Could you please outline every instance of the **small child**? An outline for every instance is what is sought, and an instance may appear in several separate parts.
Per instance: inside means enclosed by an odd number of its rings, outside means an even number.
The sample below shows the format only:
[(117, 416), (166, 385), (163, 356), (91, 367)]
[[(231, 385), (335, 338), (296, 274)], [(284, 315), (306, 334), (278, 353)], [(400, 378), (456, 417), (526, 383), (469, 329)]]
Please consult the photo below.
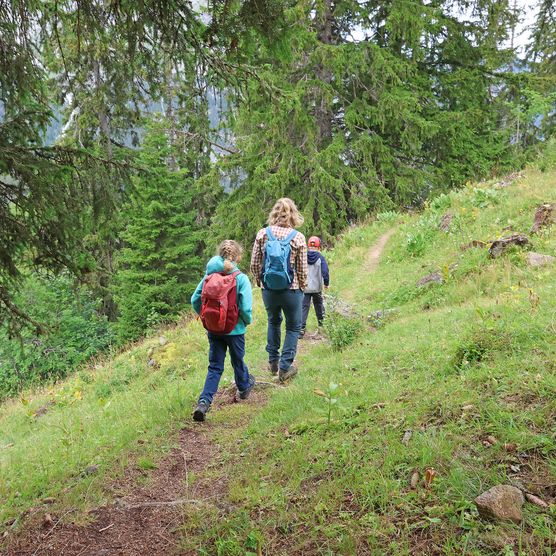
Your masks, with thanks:
[[(244, 361), (245, 349), (245, 329), (252, 321), (252, 290), (249, 278), (238, 270), (237, 263), (241, 260), (242, 248), (238, 243), (232, 240), (223, 240), (218, 249), (218, 255), (210, 259), (207, 265), (206, 274), (197, 287), (191, 299), (192, 307), (200, 317), (206, 329), (209, 343), (209, 365), (204, 387), (193, 415), (194, 421), (204, 421), (217, 390), (223, 372), (226, 353), (229, 349), (239, 399), (247, 399), (255, 384), (255, 378), (249, 374), (248, 368)], [(222, 306), (226, 307), (226, 314), (222, 315)]]
[(302, 322), (301, 331), (299, 337), (301, 338), (305, 335), (306, 324), (312, 299), (314, 305), (319, 327), (323, 325), (325, 314), (323, 295), (322, 290), (329, 287), (329, 270), (327, 262), (325, 258), (320, 252), (321, 242), (320, 238), (316, 236), (311, 236), (308, 242), (308, 252), (307, 256), (308, 262), (308, 275), (307, 286), (304, 290), (304, 296), (302, 308)]

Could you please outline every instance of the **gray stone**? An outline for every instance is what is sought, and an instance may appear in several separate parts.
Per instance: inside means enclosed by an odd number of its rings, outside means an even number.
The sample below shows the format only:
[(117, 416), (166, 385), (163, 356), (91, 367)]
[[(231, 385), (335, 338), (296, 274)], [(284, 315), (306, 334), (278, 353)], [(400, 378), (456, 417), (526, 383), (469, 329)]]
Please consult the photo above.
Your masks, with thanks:
[(536, 267), (540, 267), (554, 264), (556, 258), (552, 256), (538, 253), (532, 251), (527, 253), (527, 261), (529, 266)]
[(439, 225), (439, 229), (444, 232), (449, 232), (454, 215), (452, 213), (448, 212), (443, 216)]
[(377, 310), (370, 313), (367, 318), (368, 322), (373, 322), (388, 318), (389, 317), (395, 315), (399, 310), (394, 308), (392, 309)]
[(422, 278), (417, 282), (417, 286), (421, 287), (431, 283), (443, 283), (444, 280), (442, 275), (440, 271), (436, 271)]
[(505, 177), (500, 181), (495, 184), (494, 183), (494, 187), (499, 188), (503, 188), (507, 187), (511, 185), (518, 179), (522, 178), (523, 174), (522, 172), (513, 172)]
[(92, 475), (97, 474), (99, 470), (99, 467), (100, 466), (92, 464), (94, 465), (90, 465), (85, 468), (82, 474), (85, 475)]
[(521, 490), (511, 485), (497, 485), (484, 492), (475, 499), (475, 503), (478, 509), (480, 516), (491, 521), (507, 521), (519, 523), (523, 520), (522, 507), (524, 503), (524, 497)]

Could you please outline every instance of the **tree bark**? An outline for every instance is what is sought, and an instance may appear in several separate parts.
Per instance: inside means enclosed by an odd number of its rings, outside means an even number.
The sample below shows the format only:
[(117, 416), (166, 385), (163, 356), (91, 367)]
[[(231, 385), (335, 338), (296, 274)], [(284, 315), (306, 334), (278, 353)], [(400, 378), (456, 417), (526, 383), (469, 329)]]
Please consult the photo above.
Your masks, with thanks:
[[(315, 112), (315, 118), (318, 129), (317, 146), (319, 149), (329, 144), (332, 139), (333, 112), (330, 98), (327, 91), (332, 81), (332, 71), (320, 62), (316, 70), (316, 77), (326, 86), (317, 93)], [(321, 6), (316, 10), (315, 21), (318, 41), (325, 45), (330, 45), (335, 44), (336, 40), (334, 33), (334, 17), (333, 13), (334, 9), (332, 0), (322, 0)]]

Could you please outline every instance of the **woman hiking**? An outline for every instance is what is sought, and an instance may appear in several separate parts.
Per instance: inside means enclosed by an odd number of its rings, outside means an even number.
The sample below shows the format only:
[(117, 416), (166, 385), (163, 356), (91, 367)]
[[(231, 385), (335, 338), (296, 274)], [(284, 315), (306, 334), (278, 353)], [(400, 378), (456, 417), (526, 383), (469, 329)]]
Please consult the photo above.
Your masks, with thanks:
[[(262, 287), (262, 296), (268, 317), (267, 344), (270, 372), (283, 382), (297, 374), (297, 368), (294, 363), (302, 320), (303, 290), (306, 286), (308, 269), (306, 241), (304, 235), (294, 229), (303, 223), (303, 218), (293, 200), (281, 197), (275, 204), (270, 213), (267, 227), (258, 231), (252, 250), (251, 271), (255, 278), (258, 286)], [(284, 317), (286, 322), (286, 334), (281, 353), (281, 324)]]
[(239, 271), (237, 264), (241, 259), (242, 249), (238, 243), (232, 240), (223, 240), (218, 249), (218, 255), (210, 259), (207, 265), (205, 276), (198, 285), (191, 299), (192, 307), (200, 316), (203, 325), (207, 330), (209, 345), (209, 365), (204, 387), (193, 415), (194, 421), (204, 421), (218, 387), (224, 368), (227, 349), (229, 352), (239, 399), (246, 399), (254, 387), (255, 379), (249, 372), (244, 360), (246, 327), (252, 322), (252, 291), (250, 282), (247, 276)]

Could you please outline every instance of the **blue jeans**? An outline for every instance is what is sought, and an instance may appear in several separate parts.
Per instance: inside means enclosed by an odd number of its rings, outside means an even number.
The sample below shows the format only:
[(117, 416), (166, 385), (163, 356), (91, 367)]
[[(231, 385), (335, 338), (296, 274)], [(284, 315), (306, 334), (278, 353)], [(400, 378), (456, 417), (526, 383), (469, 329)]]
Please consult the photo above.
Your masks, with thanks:
[(243, 359), (245, 354), (245, 337), (243, 334), (239, 335), (216, 335), (211, 333), (207, 333), (209, 344), (209, 362), (207, 376), (205, 382), (204, 388), (200, 396), (199, 401), (203, 400), (210, 405), (217, 390), (223, 372), (226, 353), (229, 347), (231, 362), (234, 372), (235, 383), (239, 391), (243, 391), (249, 388), (250, 384), (250, 380), (248, 368)]
[[(262, 294), (263, 300), (268, 316), (267, 343), (266, 351), (268, 352), (270, 362), (279, 361), (279, 368), (285, 371), (290, 367), (295, 358), (299, 334), (301, 329), (303, 293), (299, 289), (278, 291), (263, 289)], [(281, 334), (281, 325), (284, 315), (286, 322), (286, 334), (281, 355), (280, 356)]]

